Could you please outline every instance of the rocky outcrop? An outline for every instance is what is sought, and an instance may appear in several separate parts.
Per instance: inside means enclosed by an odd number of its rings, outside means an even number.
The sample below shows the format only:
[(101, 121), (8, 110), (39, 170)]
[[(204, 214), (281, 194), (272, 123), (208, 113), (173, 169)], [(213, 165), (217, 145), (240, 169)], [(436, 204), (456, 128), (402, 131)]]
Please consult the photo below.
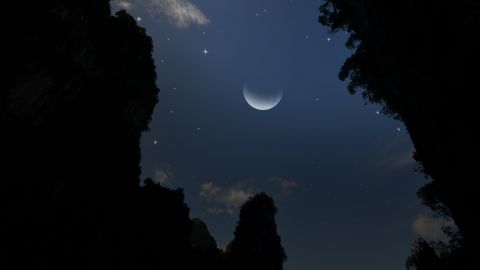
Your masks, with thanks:
[(2, 165), (0, 191), (4, 216), (1, 225), (1, 257), (0, 264), (8, 264), (1, 269), (53, 269), (106, 269), (135, 264), (134, 245), (128, 245), (134, 237), (132, 218), (136, 203), (133, 199), (139, 188), (140, 134), (146, 129), (156, 102), (158, 90), (155, 84), (155, 69), (152, 57), (152, 41), (128, 14), (121, 12), (111, 16), (108, 0), (56, 1), (33, 1), (19, 0), (6, 3), (8, 26), (4, 24), (6, 38), (3, 62), (6, 76), (0, 93), (1, 155)]

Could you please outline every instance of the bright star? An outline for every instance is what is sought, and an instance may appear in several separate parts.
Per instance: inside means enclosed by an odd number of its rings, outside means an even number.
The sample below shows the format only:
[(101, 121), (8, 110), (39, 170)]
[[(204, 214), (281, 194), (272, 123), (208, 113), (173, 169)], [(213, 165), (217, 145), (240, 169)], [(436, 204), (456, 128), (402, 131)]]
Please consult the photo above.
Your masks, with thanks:
[(137, 17), (137, 21), (141, 21), (142, 20), (141, 17)]
[(327, 37), (327, 41), (330, 42), (331, 40), (331, 38), (329, 37)]
[(203, 50), (204, 55), (206, 56), (209, 52), (206, 48)]
[(155, 145), (159, 142), (155, 139), (153, 142)]

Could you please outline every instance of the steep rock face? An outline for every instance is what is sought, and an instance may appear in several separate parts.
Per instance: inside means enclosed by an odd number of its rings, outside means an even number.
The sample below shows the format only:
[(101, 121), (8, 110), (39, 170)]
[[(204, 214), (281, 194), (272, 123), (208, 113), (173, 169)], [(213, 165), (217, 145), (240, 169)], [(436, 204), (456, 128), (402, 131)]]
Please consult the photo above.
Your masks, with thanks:
[(277, 233), (277, 229), (275, 221), (275, 217), (277, 210), (272, 199), (264, 193), (259, 193), (252, 197), (241, 207), (239, 220), (235, 232), (235, 237), (231, 243), (227, 246), (227, 269), (238, 270), (244, 269), (261, 270), (266, 269), (279, 270), (283, 270), (283, 264), (287, 257), (281, 243), (280, 237)]
[(210, 248), (216, 248), (217, 244), (215, 240), (211, 235), (205, 223), (201, 220), (197, 218), (193, 219), (192, 220), (192, 232), (190, 238), (190, 242), (191, 246), (197, 249), (204, 251)]
[(190, 237), (190, 246), (192, 247), (193, 257), (193, 264), (197, 267), (201, 269), (217, 270), (225, 269), (225, 256), (222, 250), (218, 249), (216, 241), (212, 236), (209, 231), (205, 223), (201, 220), (197, 218), (193, 218), (191, 224), (192, 222), (192, 229)]
[(346, 61), (340, 73), (342, 79), (350, 79), (349, 90), (353, 93), (359, 89), (367, 100), (385, 105), (385, 112), (402, 120), (407, 127), (416, 150), (415, 159), (420, 162), (426, 173), (432, 177), (434, 183), (430, 189), (429, 205), (438, 209), (443, 203), (455, 221), (464, 237), (466, 247), (473, 251), (479, 238), (479, 220), (474, 213), (478, 213), (479, 209), (476, 197), (477, 167), (479, 148), (478, 139), (480, 134), (475, 126), (477, 119), (477, 100), (475, 91), (477, 83), (477, 68), (480, 58), (478, 50), (480, 43), (480, 6), (477, 2), (468, 0), (456, 1), (427, 1), (327, 0), (321, 8), (320, 22), (330, 27), (335, 31), (341, 30), (348, 31), (352, 35), (346, 45), (355, 49), (354, 54)]
[(194, 267), (190, 245), (190, 236), (192, 232), (192, 222), (189, 218), (189, 209), (184, 202), (184, 195), (182, 189), (171, 190), (156, 184), (151, 179), (147, 179), (144, 185), (137, 194), (137, 206), (134, 216), (136, 226), (135, 231), (135, 251), (137, 260), (134, 269), (190, 269)]
[(189, 208), (185, 205), (183, 191), (164, 188), (147, 179), (139, 186), (140, 134), (147, 128), (157, 97), (155, 66), (152, 57), (152, 41), (128, 14), (122, 10), (112, 17), (108, 0), (40, 1), (17, 0), (6, 3), (2, 24), (5, 38), (2, 61), (5, 67), (5, 77), (0, 95), (0, 159), (2, 163), (0, 174), (0, 201), (2, 217), (0, 224), (0, 269), (224, 269), (224, 255), (203, 223), (189, 218)]
[(108, 0), (56, 1), (30, 1), (20, 0), (7, 2), (4, 27), (7, 40), (3, 58), (6, 76), (0, 95), (1, 153), (2, 167), (0, 192), (6, 215), (2, 222), (2, 256), (8, 258), (0, 263), (27, 269), (37, 268), (104, 269), (131, 263), (133, 246), (126, 244), (133, 236), (125, 232), (134, 232), (130, 214), (135, 206), (132, 200), (138, 188), (140, 151), (139, 142), (141, 131), (146, 130), (157, 98), (151, 39), (136, 25), (135, 20), (124, 12), (111, 16)]

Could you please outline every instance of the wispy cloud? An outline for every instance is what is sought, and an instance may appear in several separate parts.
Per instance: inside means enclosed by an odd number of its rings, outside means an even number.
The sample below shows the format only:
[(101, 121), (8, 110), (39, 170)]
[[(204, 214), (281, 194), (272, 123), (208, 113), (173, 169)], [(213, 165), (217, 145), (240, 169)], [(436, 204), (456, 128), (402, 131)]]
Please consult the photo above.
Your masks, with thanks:
[(201, 184), (200, 189), (199, 196), (205, 200), (214, 204), (216, 206), (207, 209), (207, 213), (216, 214), (227, 213), (233, 215), (236, 209), (237, 209), (251, 197), (255, 194), (255, 190), (251, 183), (247, 181), (241, 181), (233, 186), (226, 188), (221, 187), (216, 185), (212, 182), (206, 182)]
[(428, 240), (445, 240), (446, 236), (441, 228), (446, 227), (455, 227), (454, 221), (431, 217), (423, 214), (419, 214), (413, 222), (411, 226), (412, 230), (416, 235), (424, 238)]
[(127, 10), (131, 9), (132, 5), (129, 1), (125, 0), (118, 0), (113, 2), (119, 9), (123, 9)]
[(278, 186), (283, 192), (287, 192), (297, 187), (298, 186), (297, 182), (279, 177), (272, 177), (268, 180)]
[(202, 11), (194, 4), (187, 0), (117, 0), (113, 2), (117, 9), (124, 9), (128, 10), (133, 9), (139, 9), (150, 12), (150, 14), (155, 15), (161, 14), (167, 17), (171, 23), (180, 28), (187, 28), (191, 25), (206, 25), (210, 23), (210, 21)]
[(209, 201), (212, 201), (222, 189), (221, 187), (217, 186), (212, 182), (207, 182), (202, 184), (201, 185), (201, 189), (199, 195), (203, 198)]
[(153, 173), (153, 178), (152, 176), (154, 182), (163, 186), (167, 186), (171, 185), (173, 180), (174, 180), (174, 174), (173, 174), (171, 165), (167, 164), (160, 164), (158, 165), (157, 165)]

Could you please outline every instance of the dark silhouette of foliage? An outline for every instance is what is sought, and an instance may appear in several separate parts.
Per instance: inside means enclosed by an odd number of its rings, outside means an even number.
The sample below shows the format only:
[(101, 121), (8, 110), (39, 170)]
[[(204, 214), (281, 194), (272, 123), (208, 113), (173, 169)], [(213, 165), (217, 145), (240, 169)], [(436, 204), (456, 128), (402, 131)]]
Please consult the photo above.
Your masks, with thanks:
[(276, 228), (275, 217), (277, 210), (272, 199), (264, 193), (260, 193), (251, 198), (241, 207), (239, 220), (236, 228), (234, 240), (229, 244), (227, 252), (227, 263), (228, 269), (236, 269), (261, 270), (266, 269), (279, 270), (283, 269), (283, 264), (287, 257), (281, 244), (281, 240)]
[(330, 28), (333, 32), (346, 31), (351, 35), (345, 45), (355, 51), (345, 62), (338, 76), (343, 80), (349, 80), (348, 90), (353, 94), (359, 90), (367, 101), (382, 104), (385, 113), (403, 121), (408, 129), (410, 136), (415, 147), (415, 158), (423, 167), (423, 171), (433, 179), (433, 183), (421, 189), (419, 193), (425, 203), (440, 215), (447, 215), (453, 218), (463, 239), (462, 248), (466, 259), (457, 262), (453, 269), (468, 269), (468, 265), (472, 263), (477, 244), (480, 239), (478, 229), (480, 224), (476, 214), (480, 210), (475, 196), (476, 188), (473, 180), (478, 173), (475, 163), (480, 150), (477, 141), (480, 134), (472, 124), (476, 122), (477, 114), (475, 92), (473, 88), (477, 83), (477, 69), (471, 68), (478, 65), (480, 58), (479, 48), (480, 44), (480, 6), (477, 2), (468, 0), (452, 1), (435, 1), (325, 0), (320, 8), (321, 14), (319, 21)]
[(435, 252), (435, 251), (424, 239), (420, 238), (420, 239), (416, 240), (414, 244), (414, 248), (413, 249), (412, 254), (407, 260), (407, 269), (413, 268), (417, 270), (442, 269), (442, 264), (440, 263), (440, 259)]

